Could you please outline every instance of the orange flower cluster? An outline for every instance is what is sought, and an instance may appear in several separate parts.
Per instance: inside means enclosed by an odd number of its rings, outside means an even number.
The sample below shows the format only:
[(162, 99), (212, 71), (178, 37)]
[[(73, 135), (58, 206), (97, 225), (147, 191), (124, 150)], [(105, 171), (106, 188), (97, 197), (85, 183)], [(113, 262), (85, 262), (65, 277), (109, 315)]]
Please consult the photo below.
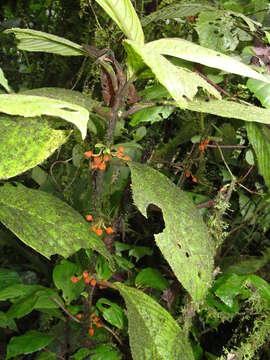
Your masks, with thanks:
[(86, 285), (90, 284), (93, 287), (95, 287), (97, 282), (94, 278), (91, 278), (87, 270), (83, 271), (83, 272), (82, 276)]
[(131, 161), (131, 158), (128, 156), (124, 156), (124, 154), (125, 150), (123, 146), (120, 146), (117, 148), (117, 152), (113, 154), (112, 152), (112, 156), (118, 157), (119, 158), (125, 161)]
[(203, 154), (205, 150), (206, 149), (210, 141), (209, 139), (206, 139), (202, 141), (199, 146), (199, 149)]
[(102, 156), (96, 155), (92, 152), (94, 151), (86, 151), (84, 154), (85, 158), (89, 159), (93, 158), (91, 165), (93, 170), (98, 169), (102, 171), (105, 171), (106, 169), (106, 164), (109, 160), (110, 162), (110, 157), (108, 154), (100, 155)]
[(190, 171), (186, 171), (185, 174), (186, 177), (189, 178), (191, 176), (192, 182), (197, 184), (198, 182), (198, 180), (196, 176), (191, 175), (191, 174)]

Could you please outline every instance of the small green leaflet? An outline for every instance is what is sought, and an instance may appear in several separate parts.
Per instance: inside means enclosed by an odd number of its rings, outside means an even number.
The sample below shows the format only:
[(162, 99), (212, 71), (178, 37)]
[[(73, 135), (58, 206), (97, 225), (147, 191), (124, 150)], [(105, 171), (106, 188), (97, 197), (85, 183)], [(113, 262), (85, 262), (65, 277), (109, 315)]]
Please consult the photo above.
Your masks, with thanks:
[(266, 83), (270, 83), (270, 79), (252, 69), (252, 68), (236, 60), (229, 56), (223, 54), (211, 49), (198, 45), (186, 40), (178, 38), (166, 38), (158, 40), (146, 44), (146, 46), (151, 52), (177, 57), (185, 60), (194, 62), (225, 71), (231, 73), (260, 80)]
[(12, 117), (5, 115), (0, 115), (0, 179), (8, 179), (24, 172), (32, 168), (41, 163), (46, 159), (57, 149), (68, 140), (70, 131), (56, 130), (51, 127), (50, 126), (47, 120), (40, 118), (32, 118), (28, 119), (17, 117)]
[(144, 44), (144, 36), (140, 21), (130, 0), (95, 0), (107, 13), (119, 27), (124, 34), (129, 39), (133, 40), (139, 44)]
[(73, 42), (61, 37), (36, 30), (16, 28), (12, 28), (4, 31), (8, 34), (14, 34), (16, 38), (19, 42), (18, 49), (26, 51), (37, 52), (44, 52), (51, 53), (63, 56), (84, 56), (85, 52), (81, 46)]
[(8, 82), (4, 74), (2, 69), (0, 67), (0, 85), (3, 86), (6, 91), (10, 93), (11, 91), (10, 86), (9, 88)]
[(26, 354), (30, 354), (37, 351), (41, 350), (54, 340), (54, 336), (47, 334), (32, 330), (21, 336), (12, 337), (7, 346), (7, 351), (6, 360), (13, 358), (18, 358), (19, 355)]
[(165, 224), (165, 228), (163, 232), (155, 236), (156, 242), (164, 257), (171, 267), (175, 275), (182, 285), (188, 291), (196, 305), (203, 301), (208, 289), (211, 285), (215, 250), (213, 242), (209, 237), (207, 228), (193, 202), (166, 177), (159, 172), (145, 165), (130, 162), (129, 166), (131, 170), (132, 188), (134, 203), (145, 217), (148, 205), (153, 204), (159, 207), (162, 212)]
[(129, 327), (129, 337), (132, 355), (133, 360), (173, 360), (177, 359), (190, 360), (194, 360), (193, 352), (187, 338), (184, 335), (178, 324), (166, 310), (153, 299), (139, 290), (127, 286), (121, 283), (114, 283), (124, 298), (126, 304)]
[[(188, 70), (174, 65), (166, 59), (166, 58), (147, 46), (138, 44), (130, 40), (125, 40), (124, 45), (129, 55), (133, 52), (136, 58), (140, 58), (142, 62), (149, 66), (152, 71), (160, 83), (168, 90), (170, 94), (181, 108), (185, 108), (187, 106), (187, 102), (186, 98), (192, 100), (196, 94), (199, 87), (201, 87), (217, 98), (221, 99), (219, 92), (198, 75)], [(135, 66), (139, 66), (139, 64)]]
[(50, 116), (59, 117), (75, 125), (80, 131), (83, 139), (85, 139), (87, 131), (87, 125), (89, 118), (89, 112), (84, 108), (75, 104), (50, 98), (38, 96), (15, 94), (9, 94), (7, 95), (0, 95), (0, 112), (2, 112), (11, 115), (17, 115), (25, 117), (33, 117), (42, 115), (46, 115)]
[(7, 183), (0, 188), (0, 221), (9, 229), (21, 240), (47, 258), (54, 254), (58, 254), (67, 257), (82, 248), (90, 248), (98, 252), (109, 260), (110, 266), (113, 268), (112, 258), (101, 239), (93, 233), (89, 225), (78, 212), (64, 202), (50, 194), (39, 190), (30, 189), (20, 184), (16, 186)]

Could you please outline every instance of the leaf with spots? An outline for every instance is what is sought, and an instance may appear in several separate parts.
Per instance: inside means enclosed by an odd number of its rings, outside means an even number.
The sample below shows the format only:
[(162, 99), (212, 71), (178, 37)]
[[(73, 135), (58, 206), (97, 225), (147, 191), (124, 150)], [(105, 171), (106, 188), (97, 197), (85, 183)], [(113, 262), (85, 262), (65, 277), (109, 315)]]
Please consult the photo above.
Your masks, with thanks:
[(41, 163), (46, 159), (57, 149), (68, 140), (69, 131), (57, 130), (51, 128), (47, 120), (39, 118), (34, 118), (28, 119), (16, 117), (11, 117), (3, 114), (0, 118), (0, 179), (7, 179), (20, 174), (32, 168)]
[(130, 162), (129, 166), (131, 170), (132, 188), (134, 203), (145, 217), (148, 205), (153, 204), (159, 207), (162, 211), (165, 224), (165, 228), (163, 232), (155, 236), (156, 243), (165, 258), (170, 265), (176, 277), (191, 296), (197, 306), (204, 298), (208, 289), (211, 285), (215, 250), (214, 245), (208, 234), (207, 228), (195, 206), (185, 193), (179, 190), (167, 177), (155, 170), (145, 165)]
[(89, 225), (80, 214), (67, 204), (59, 199), (48, 193), (38, 190), (30, 189), (20, 184), (16, 186), (7, 183), (0, 188), (0, 221), (22, 241), (27, 245), (31, 247), (44, 256), (48, 258), (54, 254), (59, 254), (66, 258), (82, 248), (90, 248), (96, 251), (108, 259), (113, 268), (112, 257), (106, 249), (104, 243), (92, 231)]
[(83, 107), (79, 106), (74, 103), (51, 98), (47, 97), (17, 94), (7, 94), (3, 95), (0, 95), (0, 112), (5, 113), (11, 115), (17, 115), (25, 117), (34, 117), (44, 115), (58, 117), (67, 121), (75, 125), (80, 130), (83, 140), (86, 136), (87, 130), (87, 125), (89, 118), (89, 113), (87, 109)]
[(193, 352), (188, 340), (177, 323), (167, 311), (153, 299), (139, 290), (132, 288), (120, 283), (113, 284), (118, 288), (126, 303), (129, 329), (129, 337), (133, 360), (173, 360), (177, 359), (190, 360), (194, 360)]

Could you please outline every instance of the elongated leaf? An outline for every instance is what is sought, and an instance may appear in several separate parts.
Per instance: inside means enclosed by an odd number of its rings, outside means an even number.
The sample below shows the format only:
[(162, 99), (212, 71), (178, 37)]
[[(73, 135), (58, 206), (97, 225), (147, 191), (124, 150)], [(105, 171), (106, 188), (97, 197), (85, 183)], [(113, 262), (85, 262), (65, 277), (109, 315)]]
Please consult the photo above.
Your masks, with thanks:
[(126, 40), (125, 45), (129, 54), (133, 52), (138, 57), (150, 68), (161, 84), (165, 86), (169, 92), (171, 96), (175, 99), (179, 106), (183, 108), (187, 106), (187, 102), (186, 98), (192, 100), (196, 94), (199, 86), (206, 90), (215, 97), (220, 98), (220, 95), (218, 91), (204, 80), (198, 75), (185, 69), (173, 65), (163, 56), (144, 45), (140, 45), (130, 40)]
[(82, 107), (72, 103), (49, 98), (45, 97), (28, 95), (12, 94), (7, 95), (0, 95), (0, 112), (2, 112), (11, 115), (17, 115), (27, 117), (34, 117), (42, 115), (46, 115), (50, 116), (59, 117), (73, 124), (80, 130), (83, 140), (86, 136), (87, 130), (87, 125), (89, 117), (89, 113), (86, 109)]
[(18, 273), (16, 271), (4, 268), (0, 268), (0, 291), (5, 288), (11, 285), (20, 283), (22, 282), (20, 277)]
[[(256, 80), (252, 79), (249, 79), (247, 82), (247, 86), (252, 93), (254, 93), (254, 96), (258, 99), (264, 107), (269, 108), (270, 108), (270, 84), (267, 84), (261, 81)], [(270, 76), (268, 76), (269, 82), (270, 80)]]
[(255, 122), (267, 124), (270, 124), (270, 111), (253, 105), (246, 105), (238, 103), (232, 101), (220, 100), (211, 100), (207, 102), (198, 100), (199, 101), (187, 102), (187, 108), (188, 110), (206, 113), (217, 115), (222, 117), (239, 119), (250, 122)]
[(260, 80), (267, 83), (270, 83), (270, 79), (257, 72), (250, 67), (236, 60), (229, 56), (223, 54), (211, 49), (206, 48), (183, 39), (177, 38), (165, 38), (148, 43), (146, 46), (151, 52), (159, 53), (164, 55), (168, 55), (180, 58), (185, 60), (194, 62), (225, 71), (231, 73)]
[(172, 4), (162, 8), (162, 9), (156, 11), (147, 16), (148, 17), (143, 18), (141, 22), (143, 26), (147, 26), (149, 23), (161, 20), (178, 18), (197, 15), (200, 11), (208, 11), (215, 10), (215, 7), (211, 6), (207, 1), (204, 2), (200, 1), (192, 2), (184, 0), (176, 4)]
[(128, 39), (134, 40), (139, 44), (144, 44), (144, 36), (140, 21), (130, 0), (95, 0), (107, 13), (115, 22)]
[(178, 359), (189, 360), (194, 360), (192, 350), (187, 338), (184, 337), (183, 333), (177, 323), (167, 311), (149, 296), (138, 290), (116, 282), (116, 286), (125, 300), (129, 325), (129, 336), (133, 360), (174, 360)]
[(66, 258), (81, 248), (91, 248), (103, 255), (112, 263), (111, 256), (106, 249), (104, 244), (92, 231), (89, 225), (80, 214), (64, 202), (48, 193), (37, 190), (29, 189), (20, 184), (15, 187), (10, 184), (6, 184), (0, 188), (0, 221), (15, 234), (26, 244), (48, 258), (54, 254), (59, 254)]
[(39, 118), (34, 118), (28, 119), (16, 117), (5, 116), (1, 115), (0, 118), (0, 179), (8, 179), (24, 172), (43, 162), (47, 158), (58, 148), (67, 141), (70, 132), (68, 131), (56, 130), (50, 127), (47, 120)]
[(246, 127), (249, 140), (252, 145), (257, 157), (259, 170), (261, 174), (264, 178), (265, 183), (267, 187), (270, 187), (270, 129), (266, 126), (261, 125), (257, 124), (247, 124)]
[(7, 353), (6, 360), (10, 359), (11, 358), (17, 358), (18, 355), (25, 354), (29, 354), (40, 350), (48, 345), (54, 338), (53, 336), (45, 333), (43, 333), (36, 331), (30, 331), (25, 334), (21, 336), (13, 337), (11, 339), (7, 347)]
[(95, 100), (94, 100), (88, 95), (81, 93), (81, 92), (68, 89), (60, 88), (49, 87), (45, 87), (43, 88), (38, 88), (24, 91), (20, 94), (38, 96), (55, 99), (58, 100), (77, 105), (86, 109), (90, 112), (92, 111), (93, 106), (101, 104)]
[(14, 34), (17, 40), (19, 40), (18, 48), (25, 51), (40, 52), (44, 52), (56, 54), (64, 56), (84, 56), (85, 52), (81, 46), (73, 42), (61, 37), (36, 30), (16, 28), (12, 28), (4, 31), (6, 33), (10, 33)]
[(4, 88), (7, 92), (11, 92), (11, 90), (8, 84), (8, 83), (7, 79), (6, 79), (2, 69), (0, 67), (0, 85), (4, 87)]
[(208, 289), (212, 281), (214, 246), (208, 235), (207, 228), (202, 219), (199, 213), (190, 199), (181, 191), (166, 177), (155, 170), (147, 166), (133, 163), (130, 164), (132, 183), (133, 197), (135, 204), (145, 217), (147, 208), (151, 204), (158, 206), (162, 211), (165, 224), (165, 228), (163, 232), (155, 236), (155, 240), (163, 255), (171, 267), (175, 275), (189, 293), (195, 303), (201, 302), (205, 296)]

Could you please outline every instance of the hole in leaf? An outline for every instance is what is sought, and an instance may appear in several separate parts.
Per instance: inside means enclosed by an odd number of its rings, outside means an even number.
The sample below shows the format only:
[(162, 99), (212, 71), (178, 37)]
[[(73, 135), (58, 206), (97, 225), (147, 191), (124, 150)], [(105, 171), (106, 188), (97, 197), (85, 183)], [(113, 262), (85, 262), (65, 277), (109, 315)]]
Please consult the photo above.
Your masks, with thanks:
[(150, 226), (152, 233), (156, 234), (160, 233), (164, 230), (165, 226), (165, 223), (163, 217), (162, 211), (159, 207), (154, 204), (149, 204), (148, 208), (147, 209), (147, 222)]
[(177, 244), (180, 250), (182, 249), (182, 247), (180, 243), (178, 242)]
[(198, 275), (198, 277), (201, 278), (201, 272), (199, 270)]
[(185, 254), (188, 259), (190, 256), (190, 255), (187, 251)]
[(65, 107), (61, 108), (61, 110), (62, 110), (73, 113), (75, 112), (76, 114), (77, 110)]

